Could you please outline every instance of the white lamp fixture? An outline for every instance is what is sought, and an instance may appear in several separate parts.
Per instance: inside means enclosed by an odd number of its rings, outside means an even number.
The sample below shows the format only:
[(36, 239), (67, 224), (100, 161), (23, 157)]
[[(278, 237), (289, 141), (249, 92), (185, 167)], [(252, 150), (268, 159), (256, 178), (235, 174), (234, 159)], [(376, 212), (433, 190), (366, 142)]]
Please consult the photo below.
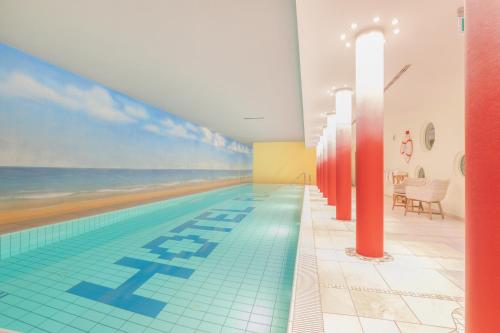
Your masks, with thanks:
[(362, 22), (359, 23), (355, 22), (351, 23), (351, 31), (343, 32), (340, 36), (341, 41), (344, 45), (346, 49), (350, 49), (354, 46), (353, 42), (357, 37), (356, 32), (361, 32), (369, 30), (378, 29), (389, 31), (392, 31), (393, 35), (399, 35), (401, 31), (400, 27), (400, 23), (399, 19), (395, 17), (390, 20), (382, 20), (380, 16), (376, 16), (372, 18), (372, 22), (368, 22), (365, 24)]

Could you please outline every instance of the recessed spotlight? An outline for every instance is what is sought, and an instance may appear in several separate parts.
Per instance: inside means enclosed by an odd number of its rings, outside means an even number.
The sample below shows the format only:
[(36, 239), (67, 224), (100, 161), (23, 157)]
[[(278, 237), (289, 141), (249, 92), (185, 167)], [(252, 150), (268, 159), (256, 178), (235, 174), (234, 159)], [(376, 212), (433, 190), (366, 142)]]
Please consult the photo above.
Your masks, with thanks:
[(330, 92), (330, 96), (334, 96), (334, 93), (332, 92)]
[(394, 30), (393, 28), (393, 33), (395, 34), (399, 34), (400, 33), (400, 29), (399, 28), (395, 28)]
[(396, 18), (394, 18), (391, 23), (393, 24), (391, 25), (395, 25), (399, 24), (399, 20)]
[(381, 17), (377, 16), (373, 18), (373, 22), (376, 23), (380, 22), (380, 18)]
[(345, 40), (346, 38), (346, 34), (341, 34), (340, 37), (341, 40)]
[(345, 46), (347, 47), (345, 48), (350, 48), (351, 47), (351, 43), (350, 42), (346, 42)]
[(344, 84), (343, 87), (346, 88), (347, 88), (347, 84)]
[(332, 86), (332, 91), (336, 90), (336, 87), (334, 86)]
[(358, 25), (358, 24), (354, 22), (354, 23), (351, 24), (351, 29), (353, 30), (357, 29)]

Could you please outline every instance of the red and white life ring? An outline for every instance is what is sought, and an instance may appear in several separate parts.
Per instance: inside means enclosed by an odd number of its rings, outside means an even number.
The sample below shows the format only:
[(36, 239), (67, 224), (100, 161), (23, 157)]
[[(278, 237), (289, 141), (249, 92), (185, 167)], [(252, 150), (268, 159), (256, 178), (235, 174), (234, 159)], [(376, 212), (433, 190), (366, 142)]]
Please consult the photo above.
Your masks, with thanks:
[(406, 163), (409, 163), (413, 153), (413, 142), (410, 135), (410, 131), (406, 129), (405, 133), (405, 137), (403, 141), (401, 143), (400, 150), (400, 154), (403, 155), (404, 159), (405, 159)]

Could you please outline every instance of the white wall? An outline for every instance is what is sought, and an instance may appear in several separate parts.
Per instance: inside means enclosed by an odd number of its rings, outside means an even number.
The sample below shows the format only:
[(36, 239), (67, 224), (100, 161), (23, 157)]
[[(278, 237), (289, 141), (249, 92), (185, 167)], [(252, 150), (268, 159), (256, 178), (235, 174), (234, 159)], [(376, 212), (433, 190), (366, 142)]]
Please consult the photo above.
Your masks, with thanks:
[[(415, 63), (385, 95), (385, 121), (384, 125), (385, 155), (385, 170), (401, 170), (409, 172), (410, 176), (415, 176), (416, 166), (422, 166), (425, 170), (426, 176), (432, 179), (450, 179), (451, 184), (443, 204), (444, 211), (455, 216), (464, 217), (464, 178), (459, 172), (457, 166), (457, 154), (464, 152), (464, 65), (463, 52), (457, 52), (455, 57), (440, 57), (438, 49), (436, 54), (431, 63)], [(400, 146), (405, 130), (410, 130), (414, 145), (414, 154), (408, 165), (400, 154)], [(423, 129), (429, 121), (434, 123), (436, 130), (436, 140), (432, 151), (426, 151), (423, 139)], [(392, 194), (391, 184), (386, 183), (386, 194)], [(457, 49), (463, 48), (463, 44), (458, 44)], [(456, 43), (462, 43), (459, 38)]]

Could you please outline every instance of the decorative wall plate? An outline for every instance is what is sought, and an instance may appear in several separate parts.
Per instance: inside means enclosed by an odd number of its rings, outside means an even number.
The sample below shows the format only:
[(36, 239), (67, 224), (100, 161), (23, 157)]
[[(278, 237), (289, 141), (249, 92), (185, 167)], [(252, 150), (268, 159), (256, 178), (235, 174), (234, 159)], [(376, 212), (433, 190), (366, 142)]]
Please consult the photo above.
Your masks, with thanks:
[(406, 163), (409, 163), (413, 153), (413, 142), (410, 135), (410, 131), (406, 129), (405, 133), (405, 137), (401, 143), (400, 150), (400, 154), (403, 155), (404, 160), (405, 158)]

